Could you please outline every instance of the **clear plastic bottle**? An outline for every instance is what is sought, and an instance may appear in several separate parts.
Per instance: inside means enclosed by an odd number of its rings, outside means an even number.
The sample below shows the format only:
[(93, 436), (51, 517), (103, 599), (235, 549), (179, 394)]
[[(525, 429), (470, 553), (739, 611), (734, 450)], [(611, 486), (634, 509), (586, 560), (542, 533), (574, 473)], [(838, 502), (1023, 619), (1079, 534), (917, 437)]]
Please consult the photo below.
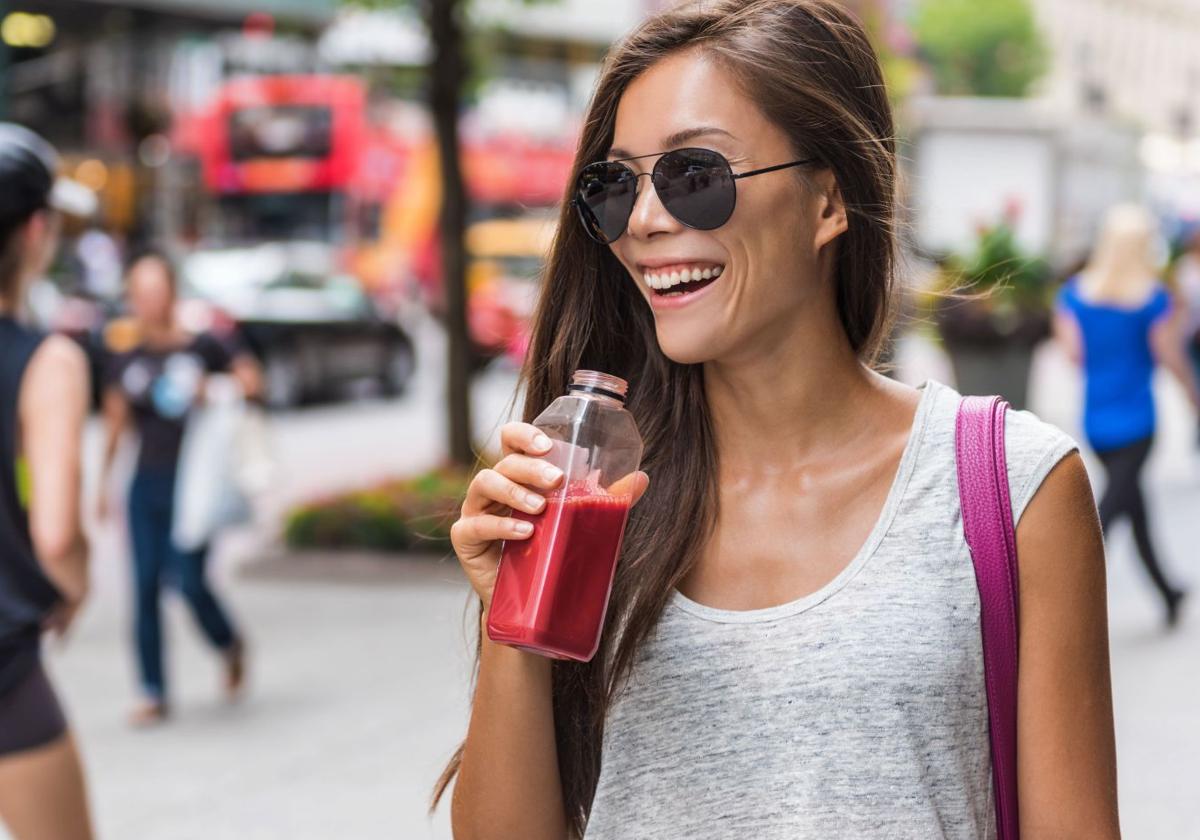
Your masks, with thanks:
[(566, 395), (559, 397), (533, 421), (552, 440), (552, 449), (544, 458), (563, 470), (564, 478), (555, 490), (546, 494), (546, 506), (536, 515), (514, 510), (512, 516), (535, 524), (530, 538), (504, 542), (486, 630), (492, 640), (555, 658), (589, 661), (597, 650), (632, 497), (631, 484), (639, 465), (644, 447), (632, 415), (623, 407), (629, 384), (617, 377), (594, 371), (576, 370)]

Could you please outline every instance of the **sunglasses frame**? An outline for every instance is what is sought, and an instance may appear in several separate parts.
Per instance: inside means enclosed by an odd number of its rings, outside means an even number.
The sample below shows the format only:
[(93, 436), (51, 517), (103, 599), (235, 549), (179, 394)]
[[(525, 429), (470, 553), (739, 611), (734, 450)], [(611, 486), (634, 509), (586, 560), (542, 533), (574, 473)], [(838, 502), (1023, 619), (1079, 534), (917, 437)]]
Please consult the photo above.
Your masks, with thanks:
[[(811, 157), (740, 173), (734, 173), (728, 159), (718, 151), (701, 147), (682, 147), (676, 149), (619, 159), (592, 162), (583, 167), (574, 180), (576, 184), (575, 195), (569, 203), (575, 207), (586, 234), (598, 244), (607, 245), (616, 241), (626, 232), (628, 224), (639, 195), (641, 177), (650, 175), (652, 184), (662, 162), (668, 155), (697, 151), (716, 156), (723, 164), (725, 170), (733, 184), (733, 202), (726, 220), (712, 227), (698, 227), (678, 217), (664, 202), (663, 206), (671, 216), (686, 227), (698, 230), (715, 230), (726, 224), (736, 209), (737, 201), (736, 181), (744, 178), (816, 162), (819, 158)], [(588, 219), (589, 214), (595, 220), (595, 213), (579, 198), (579, 182), (590, 167), (600, 164), (623, 164), (627, 161), (637, 160), (656, 156), (660, 156), (650, 171), (638, 173), (628, 166), (623, 167), (632, 174), (635, 182), (633, 201), (620, 233), (611, 239), (597, 235)], [(597, 219), (596, 229), (600, 226)]]

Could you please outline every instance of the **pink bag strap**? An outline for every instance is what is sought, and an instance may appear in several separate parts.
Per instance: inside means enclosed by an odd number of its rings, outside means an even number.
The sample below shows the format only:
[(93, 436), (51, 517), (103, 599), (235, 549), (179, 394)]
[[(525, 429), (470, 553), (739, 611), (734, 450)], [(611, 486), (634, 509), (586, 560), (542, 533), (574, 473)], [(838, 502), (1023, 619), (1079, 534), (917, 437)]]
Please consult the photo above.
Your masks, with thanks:
[(1005, 453), (1005, 413), (1009, 405), (1000, 397), (963, 397), (957, 413), (955, 437), (957, 474), (965, 538), (973, 560), (980, 597), (983, 652), (990, 727), (993, 779), (999, 840), (1019, 840), (1017, 781), (1018, 571), (1016, 545)]

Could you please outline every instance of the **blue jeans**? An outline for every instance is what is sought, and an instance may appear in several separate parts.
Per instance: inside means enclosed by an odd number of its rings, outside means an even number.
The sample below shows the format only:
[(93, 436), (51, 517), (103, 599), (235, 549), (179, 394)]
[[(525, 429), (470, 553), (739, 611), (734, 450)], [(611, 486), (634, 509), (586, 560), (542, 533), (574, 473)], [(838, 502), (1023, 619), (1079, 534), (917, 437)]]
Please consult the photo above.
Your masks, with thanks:
[(163, 665), (160, 607), (160, 591), (164, 582), (173, 582), (188, 603), (200, 627), (211, 644), (219, 650), (228, 651), (237, 643), (237, 636), (225, 611), (208, 585), (205, 574), (207, 547), (192, 551), (182, 551), (174, 547), (171, 540), (175, 479), (175, 471), (143, 468), (135, 472), (129, 495), (129, 516), (135, 575), (135, 635), (142, 686), (149, 699), (165, 700), (166, 692)]

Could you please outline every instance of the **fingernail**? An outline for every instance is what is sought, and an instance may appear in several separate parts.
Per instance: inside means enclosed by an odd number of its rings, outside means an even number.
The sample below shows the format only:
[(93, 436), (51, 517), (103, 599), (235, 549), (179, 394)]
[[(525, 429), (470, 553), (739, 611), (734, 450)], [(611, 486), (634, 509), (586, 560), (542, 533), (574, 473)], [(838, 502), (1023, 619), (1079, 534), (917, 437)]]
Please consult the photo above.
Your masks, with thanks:
[(524, 498), (527, 505), (535, 509), (540, 508), (544, 500), (543, 500), (541, 496), (531, 493), (525, 493)]
[(525, 534), (529, 534), (533, 531), (533, 526), (530, 522), (519, 521), (515, 526), (515, 530), (519, 533)]
[(550, 448), (551, 443), (550, 439), (544, 434), (537, 434), (534, 439), (533, 443), (537, 449), (542, 450)]
[(552, 465), (548, 465), (542, 469), (543, 477), (549, 482), (557, 481), (562, 474), (562, 470)]

